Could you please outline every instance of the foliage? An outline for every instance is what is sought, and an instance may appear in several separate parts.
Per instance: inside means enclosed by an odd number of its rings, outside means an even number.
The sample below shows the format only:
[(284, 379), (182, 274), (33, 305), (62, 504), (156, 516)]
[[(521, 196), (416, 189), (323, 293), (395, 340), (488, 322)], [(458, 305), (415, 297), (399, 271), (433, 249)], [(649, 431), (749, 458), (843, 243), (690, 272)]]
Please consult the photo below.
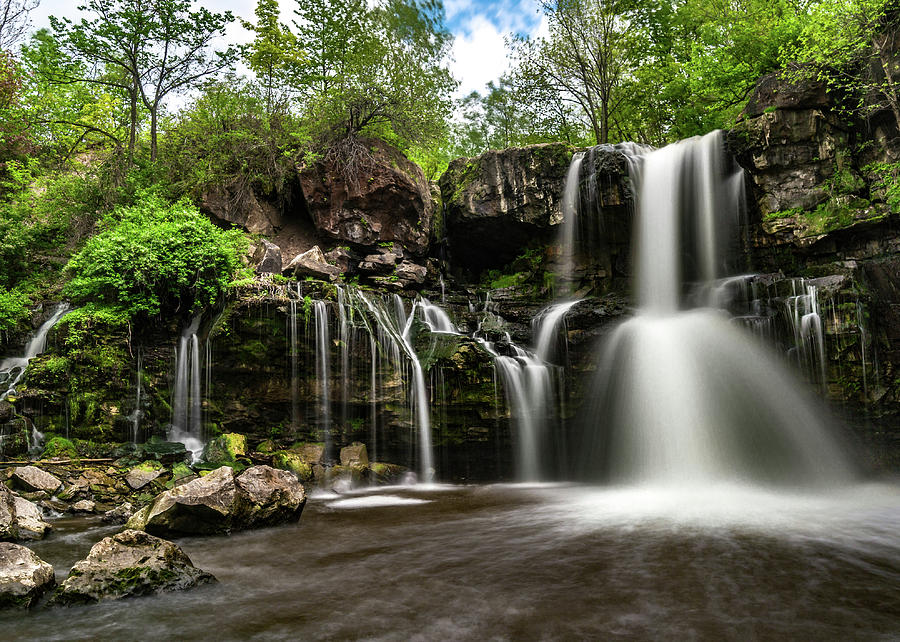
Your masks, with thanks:
[(287, 26), (279, 22), (279, 4), (277, 0), (258, 0), (255, 12), (257, 23), (242, 21), (243, 27), (254, 34), (254, 40), (241, 48), (243, 60), (256, 75), (265, 97), (266, 113), (285, 113), (288, 109), (287, 100), (290, 94), (286, 90), (290, 77), (297, 73), (307, 56), (301, 51), (296, 37)]
[(0, 5), (0, 53), (10, 51), (13, 47), (25, 34), (28, 28), (28, 15), (38, 4), (38, 0), (4, 0)]
[(900, 163), (871, 163), (862, 170), (872, 177), (870, 188), (873, 198), (878, 197), (886, 203), (892, 212), (900, 212)]
[(89, 317), (100, 318), (111, 324), (119, 324), (140, 315), (147, 316), (169, 313), (196, 311), (215, 302), (221, 297), (240, 264), (240, 258), (247, 248), (245, 238), (238, 230), (224, 231), (216, 227), (194, 207), (183, 201), (171, 205), (152, 193), (144, 193), (134, 206), (116, 209), (102, 221), (100, 233), (90, 239), (69, 262), (65, 269), (72, 277), (64, 291), (77, 304), (83, 305), (80, 315), (72, 318), (70, 326)]

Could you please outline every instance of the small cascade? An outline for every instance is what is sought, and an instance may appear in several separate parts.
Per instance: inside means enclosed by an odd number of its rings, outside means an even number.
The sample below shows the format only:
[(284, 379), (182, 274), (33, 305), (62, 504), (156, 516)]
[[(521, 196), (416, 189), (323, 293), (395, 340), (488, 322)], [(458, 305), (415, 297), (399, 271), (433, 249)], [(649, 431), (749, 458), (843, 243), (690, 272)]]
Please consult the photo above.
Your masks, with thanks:
[(135, 406), (133, 411), (129, 416), (132, 426), (132, 443), (138, 443), (139, 437), (140, 423), (143, 413), (142, 409), (143, 393), (142, 387), (143, 383), (143, 374), (142, 351), (140, 346), (137, 351), (136, 379), (135, 390)]
[(557, 348), (558, 338), (561, 336), (565, 337), (565, 332), (560, 335), (560, 326), (565, 323), (565, 316), (580, 300), (558, 302), (549, 306), (540, 312), (532, 321), (532, 332), (535, 337), (537, 357), (545, 362), (554, 362), (557, 358)]
[[(742, 188), (725, 154), (721, 131), (662, 148), (644, 157), (635, 240), (637, 315), (617, 328), (605, 346), (583, 415), (585, 465), (592, 475), (614, 480), (667, 485), (706, 485), (717, 482), (750, 482), (783, 486), (835, 484), (852, 479), (855, 472), (827, 427), (830, 419), (794, 379), (742, 326), (706, 306), (720, 307), (721, 298), (707, 297), (702, 306), (687, 310), (689, 283), (710, 284), (698, 290), (713, 293), (723, 274), (734, 273)], [(801, 289), (789, 305), (796, 320), (797, 340), (820, 359), (821, 320), (809, 290)], [(723, 289), (745, 287), (740, 277)]]
[(378, 444), (377, 436), (378, 418), (378, 371), (379, 357), (376, 343), (375, 334), (370, 332), (369, 334), (370, 352), (370, 387), (369, 392), (370, 400), (370, 441), (369, 445), (371, 461), (377, 461), (378, 452), (377, 448)]
[(333, 455), (330, 395), (330, 337), (328, 307), (324, 301), (314, 301), (313, 305), (315, 320), (316, 366), (319, 400), (318, 424), (324, 435), (325, 450), (323, 455), (327, 461)]
[(801, 279), (791, 282), (795, 292), (785, 300), (786, 316), (793, 334), (794, 345), (790, 352), (794, 356), (801, 371), (809, 373), (813, 381), (825, 391), (827, 384), (825, 356), (824, 330), (819, 308), (817, 287)]
[(23, 356), (19, 357), (6, 357), (0, 364), (0, 387), (3, 391), (0, 395), (0, 401), (6, 400), (10, 395), (15, 395), (17, 386), (23, 378), (27, 367), (30, 360), (42, 353), (46, 347), (48, 332), (71, 310), (68, 303), (60, 303), (54, 310), (50, 317), (39, 327), (26, 344)]
[(298, 282), (297, 287), (297, 299), (289, 298), (288, 332), (289, 340), (291, 395), (291, 430), (295, 433), (300, 429), (300, 398), (299, 383), (300, 379), (299, 366), (298, 304), (301, 298)]
[(203, 430), (199, 343), (197, 334), (201, 321), (201, 316), (197, 315), (183, 331), (176, 349), (175, 384), (173, 393), (171, 426), (169, 433), (169, 440), (184, 443), (186, 448), (192, 452), (195, 462), (201, 457), (204, 445)]
[(350, 394), (350, 384), (351, 378), (350, 357), (351, 337), (349, 329), (349, 316), (352, 312), (352, 308), (348, 304), (344, 287), (337, 286), (337, 305), (339, 321), (339, 338), (341, 369), (341, 425), (346, 427), (348, 422), (348, 413)]
[(426, 298), (422, 298), (416, 303), (416, 307), (421, 311), (423, 321), (432, 333), (441, 333), (458, 334), (458, 330), (444, 310), (438, 306), (433, 304)]

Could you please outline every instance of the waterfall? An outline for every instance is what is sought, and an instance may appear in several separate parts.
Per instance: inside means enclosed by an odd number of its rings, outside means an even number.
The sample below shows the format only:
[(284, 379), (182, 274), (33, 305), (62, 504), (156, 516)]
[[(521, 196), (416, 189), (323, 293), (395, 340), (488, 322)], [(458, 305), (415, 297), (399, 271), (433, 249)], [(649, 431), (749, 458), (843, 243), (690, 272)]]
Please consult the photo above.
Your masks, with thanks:
[(204, 443), (203, 436), (201, 384), (200, 371), (199, 340), (197, 334), (201, 321), (201, 315), (196, 315), (182, 333), (176, 349), (175, 382), (173, 393), (171, 425), (169, 433), (169, 440), (184, 443), (186, 448), (192, 452), (195, 462), (202, 456)]
[[(603, 350), (583, 415), (585, 465), (592, 475), (614, 480), (671, 485), (740, 481), (784, 485), (816, 485), (842, 482), (852, 478), (854, 470), (828, 429), (829, 418), (777, 360), (755, 338), (721, 312), (705, 307), (686, 308), (685, 285), (692, 279), (710, 283), (726, 274), (733, 266), (742, 188), (725, 155), (721, 131), (663, 148), (644, 156), (643, 175), (638, 185), (639, 205), (634, 245), (638, 314), (615, 330)], [(799, 332), (821, 345), (809, 310), (798, 300)]]
[(346, 427), (348, 420), (348, 409), (350, 394), (351, 369), (350, 364), (350, 336), (348, 318), (348, 313), (352, 311), (347, 302), (346, 294), (343, 287), (337, 285), (337, 304), (339, 320), (339, 337), (341, 361), (341, 425)]
[(299, 367), (298, 328), (297, 311), (298, 301), (293, 298), (289, 300), (289, 343), (291, 387), (291, 428), (294, 433), (298, 432), (300, 425), (300, 416)]
[(319, 388), (319, 400), (320, 404), (318, 421), (320, 428), (324, 434), (324, 456), (326, 460), (333, 457), (331, 415), (329, 388), (330, 366), (330, 340), (328, 306), (324, 301), (314, 301), (314, 307), (316, 336), (316, 369)]
[(23, 356), (19, 357), (6, 357), (0, 364), (0, 386), (6, 387), (0, 395), (0, 401), (6, 400), (10, 395), (15, 395), (17, 386), (24, 376), (27, 366), (31, 359), (41, 354), (45, 350), (48, 333), (70, 310), (69, 304), (61, 303), (54, 308), (53, 313), (35, 332), (27, 342), (25, 348)]
[(135, 407), (129, 418), (132, 423), (132, 443), (138, 443), (139, 436), (140, 422), (142, 415), (142, 411), (141, 407), (142, 401), (142, 351), (139, 346), (137, 353), (136, 375), (135, 396)]

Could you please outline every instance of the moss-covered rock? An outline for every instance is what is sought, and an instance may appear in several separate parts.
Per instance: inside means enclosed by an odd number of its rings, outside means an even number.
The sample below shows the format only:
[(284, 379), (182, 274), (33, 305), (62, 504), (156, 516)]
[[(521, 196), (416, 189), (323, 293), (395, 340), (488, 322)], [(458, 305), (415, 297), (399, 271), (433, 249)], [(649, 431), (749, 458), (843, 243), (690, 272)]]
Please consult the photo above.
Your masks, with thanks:
[(207, 463), (219, 465), (230, 464), (236, 461), (239, 456), (243, 456), (247, 454), (247, 442), (246, 438), (243, 434), (235, 433), (225, 433), (210, 440), (207, 444), (204, 450), (203, 458)]
[(313, 478), (313, 472), (312, 465), (306, 461), (300, 454), (290, 451), (277, 451), (273, 456), (272, 465), (276, 468), (289, 471), (294, 473), (303, 481), (311, 481)]
[(79, 454), (74, 444), (71, 440), (61, 437), (53, 437), (46, 442), (46, 443), (40, 458), (44, 459), (52, 459), (56, 458), (69, 459), (79, 458)]

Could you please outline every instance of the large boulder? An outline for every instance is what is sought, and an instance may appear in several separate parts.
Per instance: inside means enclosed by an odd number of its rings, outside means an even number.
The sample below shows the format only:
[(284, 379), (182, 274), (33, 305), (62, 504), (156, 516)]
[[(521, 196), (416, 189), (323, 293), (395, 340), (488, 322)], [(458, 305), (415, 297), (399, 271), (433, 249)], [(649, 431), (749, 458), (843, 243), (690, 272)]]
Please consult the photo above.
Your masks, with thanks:
[(55, 584), (55, 577), (53, 567), (42, 560), (29, 549), (20, 545), (0, 541), (0, 608), (26, 608), (31, 606), (44, 592)]
[(208, 188), (201, 198), (201, 210), (222, 222), (240, 227), (253, 234), (273, 235), (284, 223), (282, 211), (247, 187), (239, 180), (228, 186), (215, 185)]
[(0, 540), (10, 541), (30, 539), (41, 539), (52, 526), (43, 521), (43, 514), (38, 506), (12, 492), (4, 485), (0, 483)]
[(0, 483), (0, 541), (7, 541), (19, 539), (18, 524), (15, 507), (14, 495), (4, 484)]
[(319, 246), (315, 246), (293, 258), (283, 270), (284, 274), (295, 278), (310, 277), (328, 281), (335, 281), (341, 274), (340, 268), (328, 263)]
[(216, 464), (229, 464), (235, 461), (238, 456), (245, 456), (247, 452), (246, 436), (238, 433), (225, 433), (212, 439), (206, 444), (203, 456), (203, 460), (209, 463)]
[(13, 471), (12, 478), (13, 486), (27, 492), (32, 492), (43, 491), (51, 495), (60, 489), (62, 485), (61, 481), (53, 475), (42, 470), (34, 466), (16, 467)]
[(475, 158), (463, 158), (452, 161), (439, 180), (445, 215), (446, 236), (454, 263), (474, 271), (504, 266), (515, 258), (529, 243), (550, 241), (562, 219), (560, 204), (565, 179), (572, 155), (572, 148), (565, 143), (553, 143), (496, 151), (489, 151)]
[(291, 473), (266, 466), (254, 466), (235, 478), (233, 468), (223, 466), (200, 478), (162, 493), (150, 504), (134, 515), (126, 526), (160, 535), (195, 534), (223, 534), (233, 531), (295, 521), (300, 517), (306, 499), (303, 487)]
[(139, 490), (159, 477), (164, 474), (166, 470), (163, 465), (156, 461), (152, 460), (148, 460), (133, 467), (126, 475), (125, 480), (129, 487), (134, 490)]
[(262, 239), (256, 249), (252, 258), (253, 263), (257, 274), (281, 274), (282, 270), (282, 252), (280, 247), (266, 239)]
[(340, 452), (340, 459), (341, 465), (349, 467), (358, 466), (367, 467), (369, 464), (366, 445), (360, 442), (355, 442), (342, 448)]
[[(299, 177), (310, 215), (317, 229), (332, 239), (360, 246), (376, 246), (382, 242), (395, 241), (414, 255), (425, 255), (429, 246), (435, 210), (429, 183), (421, 168), (407, 159), (401, 152), (380, 140), (364, 139), (343, 143), (330, 151), (323, 159), (301, 170)], [(354, 166), (357, 171), (347, 171)]]
[(64, 604), (88, 603), (191, 588), (217, 580), (211, 574), (196, 568), (188, 557), (176, 544), (137, 530), (127, 530), (111, 537), (105, 538), (93, 546), (87, 558), (76, 563), (65, 580), (56, 591), (54, 602)]

